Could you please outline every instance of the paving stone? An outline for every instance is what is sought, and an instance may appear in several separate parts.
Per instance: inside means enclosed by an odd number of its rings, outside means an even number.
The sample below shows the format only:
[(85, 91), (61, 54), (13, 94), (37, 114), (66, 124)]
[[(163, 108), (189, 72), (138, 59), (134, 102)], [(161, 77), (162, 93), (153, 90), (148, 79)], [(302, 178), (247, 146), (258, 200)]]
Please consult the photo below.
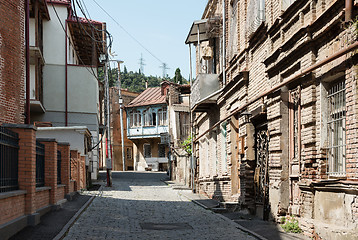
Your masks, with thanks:
[[(64, 239), (137, 239), (216, 239), (255, 239), (255, 238), (239, 230), (234, 222), (218, 217), (215, 213), (204, 209), (191, 202), (188, 198), (183, 197), (178, 190), (174, 190), (170, 187), (161, 181), (166, 175), (161, 173), (141, 173), (127, 172), (125, 173), (113, 173), (113, 187), (109, 188), (105, 187), (99, 195), (75, 223)], [(159, 230), (148, 230), (141, 227), (145, 223), (157, 224)], [(178, 227), (165, 228), (166, 224)]]

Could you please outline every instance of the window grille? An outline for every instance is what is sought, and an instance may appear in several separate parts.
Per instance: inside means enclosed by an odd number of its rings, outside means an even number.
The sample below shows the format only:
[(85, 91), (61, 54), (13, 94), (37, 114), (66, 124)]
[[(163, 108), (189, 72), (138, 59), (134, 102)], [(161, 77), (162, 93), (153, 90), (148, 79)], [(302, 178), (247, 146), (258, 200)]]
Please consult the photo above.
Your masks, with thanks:
[(345, 87), (345, 82), (339, 82), (331, 87), (329, 90), (328, 95), (329, 114), (328, 115), (328, 134), (329, 138), (328, 157), (328, 174), (331, 176), (340, 176), (345, 175), (346, 171), (346, 110)]
[(149, 144), (144, 144), (144, 157), (147, 158), (151, 158), (152, 154), (151, 153), (151, 145)]
[(231, 9), (230, 28), (229, 37), (228, 57), (231, 58), (232, 58), (237, 51), (238, 39), (238, 0), (235, 0), (232, 2)]
[(250, 0), (248, 4), (247, 11), (248, 15), (247, 16), (246, 28), (247, 30), (248, 36), (250, 36), (258, 29), (261, 24), (261, 23), (265, 21), (265, 0)]
[(159, 144), (158, 147), (158, 156), (161, 157), (166, 157), (165, 150), (165, 145), (161, 144)]

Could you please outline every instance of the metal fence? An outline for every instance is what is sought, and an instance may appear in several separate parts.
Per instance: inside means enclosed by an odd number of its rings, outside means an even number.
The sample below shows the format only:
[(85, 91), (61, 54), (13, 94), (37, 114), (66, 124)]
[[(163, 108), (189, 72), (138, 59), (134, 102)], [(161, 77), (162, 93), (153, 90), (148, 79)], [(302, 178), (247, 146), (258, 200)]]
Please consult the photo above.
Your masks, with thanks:
[(18, 134), (10, 130), (0, 126), (0, 192), (7, 192), (9, 191), (18, 190), (18, 154), (19, 148), (18, 143), (19, 141)]
[(58, 149), (57, 154), (57, 184), (61, 184), (61, 153)]
[(45, 148), (44, 144), (39, 143), (41, 142), (36, 141), (36, 187), (43, 187), (45, 183)]

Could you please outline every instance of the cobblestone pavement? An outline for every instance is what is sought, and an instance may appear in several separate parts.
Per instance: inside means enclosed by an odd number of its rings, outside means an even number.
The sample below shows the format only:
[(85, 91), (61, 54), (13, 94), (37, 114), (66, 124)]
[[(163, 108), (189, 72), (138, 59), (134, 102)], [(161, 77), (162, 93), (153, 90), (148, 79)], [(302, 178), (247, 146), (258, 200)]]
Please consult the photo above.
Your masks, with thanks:
[(161, 173), (141, 173), (128, 172), (124, 173), (113, 173), (113, 188), (107, 188), (106, 186), (100, 194), (74, 224), (64, 239), (72, 240), (77, 239), (182, 239), (255, 239), (237, 228), (235, 223), (196, 205), (181, 195), (179, 191), (172, 189), (161, 181), (159, 181), (167, 176)]

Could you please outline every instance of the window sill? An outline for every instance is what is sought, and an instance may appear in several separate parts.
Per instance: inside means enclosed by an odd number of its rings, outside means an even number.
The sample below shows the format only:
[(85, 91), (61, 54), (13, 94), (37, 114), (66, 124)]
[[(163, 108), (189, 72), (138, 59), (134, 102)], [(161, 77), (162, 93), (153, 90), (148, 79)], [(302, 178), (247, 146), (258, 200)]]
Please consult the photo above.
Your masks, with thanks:
[(45, 187), (47, 186), (43, 187), (38, 187), (36, 188), (36, 192), (40, 192), (44, 191), (51, 190), (51, 187)]
[(22, 195), (24, 195), (28, 192), (24, 190), (14, 190), (16, 191), (12, 191), (1, 193), (0, 194), (0, 200), (2, 199), (11, 198), (9, 197), (14, 197)]

